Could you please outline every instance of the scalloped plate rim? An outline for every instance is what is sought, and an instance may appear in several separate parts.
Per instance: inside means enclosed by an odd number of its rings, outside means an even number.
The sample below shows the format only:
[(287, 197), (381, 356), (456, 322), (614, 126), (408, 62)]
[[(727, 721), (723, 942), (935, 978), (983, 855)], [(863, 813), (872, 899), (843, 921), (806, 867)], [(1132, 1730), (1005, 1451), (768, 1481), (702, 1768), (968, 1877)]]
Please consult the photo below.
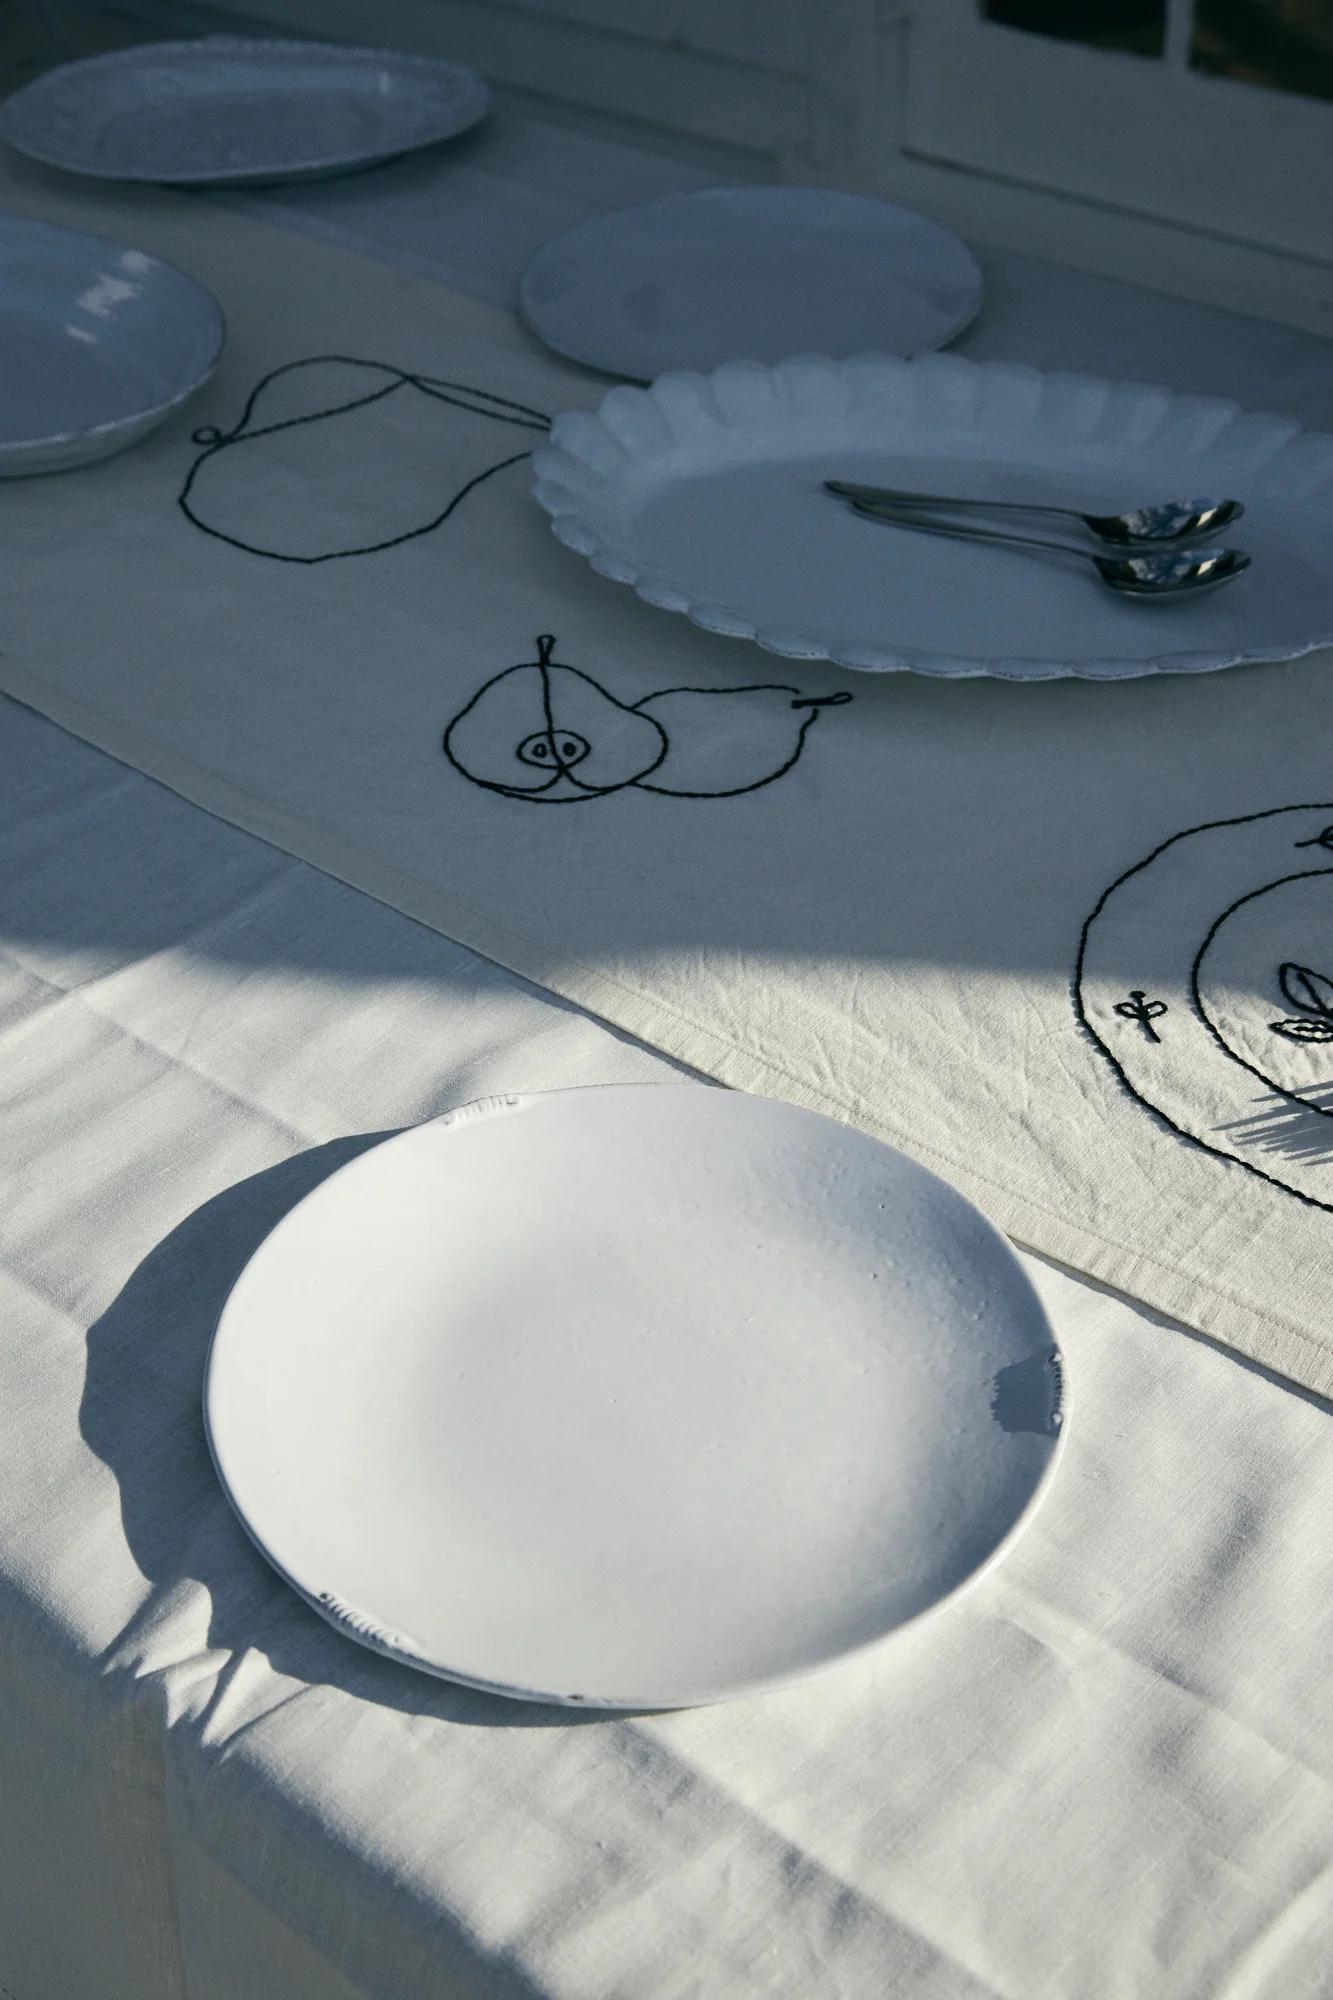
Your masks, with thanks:
[[(899, 385), (909, 378), (957, 385), (980, 380), (1019, 382), (1030, 390), (1095, 391), (1103, 397), (1096, 424), (1114, 410), (1152, 398), (1167, 412), (1181, 409), (1220, 418), (1208, 445), (1237, 423), (1252, 427), (1257, 437), (1272, 433), (1272, 459), (1305, 440), (1324, 444), (1329, 461), (1324, 483), (1333, 491), (1333, 433), (1310, 429), (1279, 413), (1249, 409), (1234, 398), (1173, 390), (1163, 384), (1105, 378), (1070, 370), (1042, 370), (1030, 364), (933, 353), (914, 358), (868, 353), (840, 359), (802, 354), (771, 365), (745, 359), (732, 360), (711, 371), (671, 370), (644, 387), (619, 382), (606, 392), (595, 409), (563, 411), (552, 420), (551, 441), (532, 453), (533, 496), (558, 540), (606, 576), (598, 560), (614, 562), (625, 573), (617, 578), (650, 604), (641, 583), (667, 581), (606, 539), (589, 518), (587, 494), (571, 489), (562, 475), (570, 465), (610, 486), (607, 475), (565, 440), (576, 424), (585, 437), (601, 436), (626, 463), (636, 456), (603, 414), (608, 406), (626, 412), (637, 404), (654, 403), (661, 413), (663, 388), (675, 398), (686, 392), (726, 427), (737, 427), (738, 419), (717, 403), (715, 384), (778, 377), (790, 388), (813, 370), (845, 376), (872, 368)], [(683, 586), (672, 586), (682, 601), (678, 611), (701, 629), (745, 639), (778, 656), (828, 661), (848, 671), (880, 674), (904, 672), (939, 678), (995, 678), (1027, 681), (1077, 679), (1105, 681), (1168, 674), (1197, 674), (1295, 660), (1333, 644), (1333, 623), (1296, 643), (1171, 651), (1148, 656), (1098, 655), (1073, 661), (1029, 654), (963, 655), (871, 646), (838, 646), (813, 633), (785, 634), (802, 649), (772, 644), (753, 615), (737, 608), (695, 601)], [(725, 630), (703, 614), (726, 616)], [(1030, 411), (1011, 419), (1015, 429)]]

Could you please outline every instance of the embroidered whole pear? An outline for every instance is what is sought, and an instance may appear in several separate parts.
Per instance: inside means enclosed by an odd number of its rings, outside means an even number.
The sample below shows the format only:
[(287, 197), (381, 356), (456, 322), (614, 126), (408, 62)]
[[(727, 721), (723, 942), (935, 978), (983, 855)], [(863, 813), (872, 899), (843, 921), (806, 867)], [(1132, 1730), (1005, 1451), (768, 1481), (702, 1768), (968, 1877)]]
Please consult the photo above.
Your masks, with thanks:
[(449, 726), (444, 738), (445, 753), (463, 774), (488, 789), (541, 802), (569, 802), (601, 796), (645, 779), (667, 756), (667, 739), (657, 719), (617, 700), (584, 673), (552, 660), (555, 638), (543, 634), (537, 640), (539, 660), (509, 668), (486, 683)]
[(816, 698), (803, 697), (798, 689), (779, 685), (759, 685), (733, 689), (676, 688), (656, 693), (637, 704), (638, 713), (660, 724), (669, 746), (662, 763), (640, 782), (642, 788), (684, 797), (715, 798), (751, 791), (787, 773), (800, 757), (806, 734), (824, 708), (846, 704), (853, 697), (843, 692)]
[(207, 426), (193, 435), (202, 448), (181, 491), (180, 506), (195, 527), (250, 553), (306, 564), (376, 552), (438, 528), (477, 484), (526, 456), (534, 433), (544, 433), (548, 423), (541, 413), (492, 394), (409, 374), (388, 365), (328, 356), (296, 362), (275, 370), (258, 384), (230, 432)]

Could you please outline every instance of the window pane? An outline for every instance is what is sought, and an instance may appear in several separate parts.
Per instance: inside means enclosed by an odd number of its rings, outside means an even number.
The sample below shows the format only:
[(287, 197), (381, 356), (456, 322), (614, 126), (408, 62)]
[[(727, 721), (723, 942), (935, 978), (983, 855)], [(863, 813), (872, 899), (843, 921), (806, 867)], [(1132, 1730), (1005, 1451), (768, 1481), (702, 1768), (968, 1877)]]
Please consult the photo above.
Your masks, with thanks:
[(1328, 0), (1197, 0), (1191, 61), (1196, 69), (1242, 81), (1328, 99), (1333, 97), (1333, 7)]
[(1095, 47), (1120, 50), (1145, 55), (1161, 55), (1165, 43), (1166, 0), (1074, 0), (986, 0), (979, 0), (984, 17), (994, 23)]

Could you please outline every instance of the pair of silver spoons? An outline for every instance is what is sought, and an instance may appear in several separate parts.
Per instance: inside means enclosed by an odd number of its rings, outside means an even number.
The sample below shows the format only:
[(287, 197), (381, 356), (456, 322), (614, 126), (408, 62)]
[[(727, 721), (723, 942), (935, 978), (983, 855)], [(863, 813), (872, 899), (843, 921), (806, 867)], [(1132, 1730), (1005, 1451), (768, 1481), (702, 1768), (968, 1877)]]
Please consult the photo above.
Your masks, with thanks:
[[(824, 482), (826, 491), (849, 502), (861, 517), (915, 531), (1071, 555), (1092, 563), (1104, 583), (1119, 592), (1141, 598), (1177, 597), (1224, 584), (1245, 571), (1251, 557), (1236, 548), (1198, 548), (1197, 543), (1222, 531), (1243, 514), (1243, 504), (1234, 500), (1161, 503), (1120, 513), (1095, 514), (1035, 503), (965, 500), (832, 480)], [(1116, 552), (1100, 554), (1068, 543), (931, 518), (936, 509), (984, 513), (1042, 514), (1075, 521)]]

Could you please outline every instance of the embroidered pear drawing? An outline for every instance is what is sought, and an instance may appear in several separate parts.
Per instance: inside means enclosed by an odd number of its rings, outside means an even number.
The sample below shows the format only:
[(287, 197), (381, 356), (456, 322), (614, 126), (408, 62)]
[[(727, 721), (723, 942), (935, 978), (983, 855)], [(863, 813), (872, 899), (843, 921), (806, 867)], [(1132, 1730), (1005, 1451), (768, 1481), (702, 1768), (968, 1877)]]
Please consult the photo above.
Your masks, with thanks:
[(533, 433), (546, 433), (549, 420), (540, 412), (490, 393), (350, 357), (319, 357), (287, 364), (264, 377), (249, 396), (232, 430), (204, 426), (192, 435), (201, 450), (185, 480), (178, 503), (194, 527), (250, 553), (304, 565), (375, 553), (437, 529), (480, 483), (528, 456)]
[(684, 797), (723, 797), (750, 791), (783, 775), (799, 758), (807, 732), (824, 708), (847, 704), (853, 698), (846, 692), (808, 699), (791, 687), (760, 685), (735, 689), (674, 688), (646, 698), (637, 705), (639, 713), (659, 723), (670, 745), (664, 763), (642, 782), (644, 788)]
[(555, 636), (543, 633), (537, 640), (537, 659), (507, 669), (487, 680), (449, 725), (442, 740), (445, 754), (458, 773), (485, 789), (536, 803), (570, 803), (590, 800), (630, 788), (681, 798), (724, 798), (752, 792), (788, 773), (797, 763), (810, 728), (823, 710), (851, 702), (849, 692), (809, 698), (793, 687), (767, 684), (733, 689), (672, 688), (626, 705), (584, 672), (554, 659)]
[(563, 802), (596, 797), (638, 781), (663, 762), (668, 744), (660, 724), (614, 698), (583, 672), (554, 661), (555, 636), (539, 635), (537, 661), (512, 667), (487, 682), (450, 725), (444, 740), (445, 753), (462, 773), (483, 787), (513, 796)]

